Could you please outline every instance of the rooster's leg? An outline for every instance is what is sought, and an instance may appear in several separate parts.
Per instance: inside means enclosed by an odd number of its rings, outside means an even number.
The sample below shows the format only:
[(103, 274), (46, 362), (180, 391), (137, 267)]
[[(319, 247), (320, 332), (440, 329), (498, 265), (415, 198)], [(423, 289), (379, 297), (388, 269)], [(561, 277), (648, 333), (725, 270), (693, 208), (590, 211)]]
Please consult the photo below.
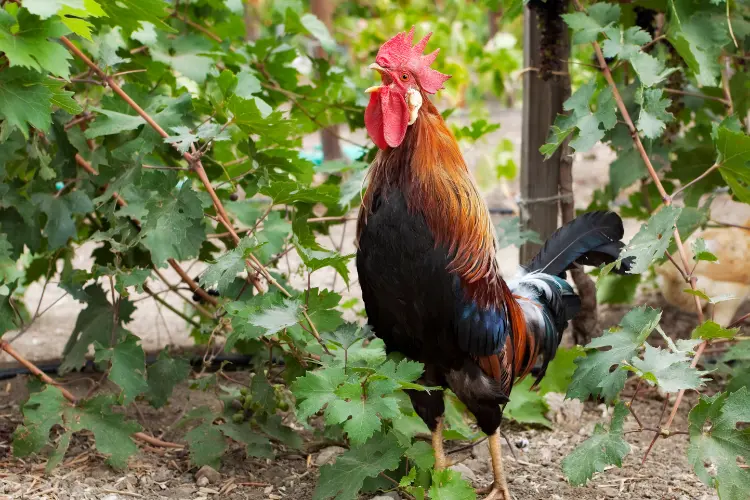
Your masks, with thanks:
[(432, 433), (432, 446), (434, 451), (435, 461), (435, 469), (440, 470), (449, 467), (451, 463), (444, 453), (443, 442), (443, 417), (439, 417), (437, 420), (437, 427)]
[(488, 439), (490, 453), (492, 461), (493, 477), (494, 480), (488, 495), (484, 500), (513, 500), (508, 489), (503, 468), (501, 449), (500, 433), (498, 428)]

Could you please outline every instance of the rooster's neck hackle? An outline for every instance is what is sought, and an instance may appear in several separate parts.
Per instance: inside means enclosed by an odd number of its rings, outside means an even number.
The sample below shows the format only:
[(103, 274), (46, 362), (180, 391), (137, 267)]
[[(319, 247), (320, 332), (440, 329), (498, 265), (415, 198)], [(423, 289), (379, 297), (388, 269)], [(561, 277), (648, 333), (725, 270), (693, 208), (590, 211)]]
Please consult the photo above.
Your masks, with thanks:
[(404, 193), (410, 211), (423, 214), (437, 244), (445, 246), (452, 256), (449, 271), (456, 273), (461, 279), (469, 293), (485, 303), (498, 300), (495, 283), (500, 275), (496, 260), (496, 239), (489, 212), (466, 165), (457, 142), (434, 105), (424, 95), (424, 104), (415, 123), (409, 128), (402, 144), (396, 148), (389, 148), (379, 153), (371, 168), (370, 180), (360, 213), (360, 229), (365, 222), (375, 196), (392, 188), (400, 189)]

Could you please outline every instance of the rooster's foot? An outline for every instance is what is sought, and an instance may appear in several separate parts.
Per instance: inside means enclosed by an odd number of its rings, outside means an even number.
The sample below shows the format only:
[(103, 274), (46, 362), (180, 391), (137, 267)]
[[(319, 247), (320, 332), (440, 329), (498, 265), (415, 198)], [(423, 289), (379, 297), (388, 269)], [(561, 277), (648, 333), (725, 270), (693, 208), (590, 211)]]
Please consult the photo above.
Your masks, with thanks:
[(482, 500), (513, 500), (509, 491), (506, 484), (500, 484), (494, 483), (487, 487), (476, 490), (478, 494), (489, 494)]

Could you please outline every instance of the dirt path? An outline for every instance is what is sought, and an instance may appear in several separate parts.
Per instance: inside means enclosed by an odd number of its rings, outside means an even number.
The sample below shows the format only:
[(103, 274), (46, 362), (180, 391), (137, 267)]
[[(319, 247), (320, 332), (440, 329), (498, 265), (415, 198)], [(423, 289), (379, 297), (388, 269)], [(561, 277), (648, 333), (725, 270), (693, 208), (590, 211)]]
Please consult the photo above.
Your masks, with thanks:
[[(317, 481), (318, 467), (314, 465), (321, 451), (308, 433), (302, 431), (308, 451), (297, 451), (275, 446), (277, 458), (273, 460), (247, 459), (239, 446), (234, 446), (224, 458), (220, 478), (214, 483), (202, 486), (196, 484), (194, 469), (190, 469), (186, 452), (145, 449), (131, 459), (127, 470), (117, 471), (109, 468), (93, 449), (90, 435), (83, 433), (75, 436), (63, 464), (48, 476), (44, 476), (44, 461), (38, 458), (22, 461), (10, 456), (9, 437), (22, 418), (17, 407), (26, 398), (25, 377), (18, 377), (3, 389), (0, 403), (0, 498), (75, 500), (125, 500), (133, 498), (194, 500), (216, 498), (235, 500), (283, 499), (310, 500)], [(598, 475), (584, 488), (572, 488), (562, 477), (560, 462), (573, 448), (591, 434), (596, 423), (603, 420), (604, 405), (589, 404), (568, 406), (547, 416), (556, 422), (553, 431), (505, 424), (505, 433), (514, 447), (515, 460), (507, 444), (503, 443), (507, 475), (515, 500), (567, 499), (588, 500), (614, 498), (634, 500), (641, 499), (706, 500), (718, 498), (691, 473), (685, 456), (687, 436), (677, 436), (657, 443), (644, 466), (639, 463), (653, 434), (636, 432), (627, 436), (632, 449), (622, 469), (613, 468)], [(186, 410), (205, 405), (217, 406), (217, 401), (212, 394), (192, 391), (184, 384), (177, 388), (170, 405), (158, 411), (143, 406), (143, 419), (134, 413), (130, 417), (141, 421), (147, 431), (158, 435), (165, 431), (165, 439), (180, 439), (186, 429), (175, 430), (174, 424)], [(452, 455), (477, 487), (490, 484), (491, 476), (486, 444)], [(657, 420), (664, 402), (656, 391), (642, 391), (636, 407), (642, 422), (653, 422)], [(85, 393), (88, 388), (86, 380), (76, 375), (67, 387), (74, 392)], [(678, 414), (673, 429), (686, 429), (686, 410)], [(637, 428), (634, 420), (628, 416), (625, 431)], [(449, 442), (446, 449), (458, 449), (465, 443)], [(247, 381), (247, 373), (234, 373), (232, 377)], [(374, 495), (361, 495), (362, 500)]]

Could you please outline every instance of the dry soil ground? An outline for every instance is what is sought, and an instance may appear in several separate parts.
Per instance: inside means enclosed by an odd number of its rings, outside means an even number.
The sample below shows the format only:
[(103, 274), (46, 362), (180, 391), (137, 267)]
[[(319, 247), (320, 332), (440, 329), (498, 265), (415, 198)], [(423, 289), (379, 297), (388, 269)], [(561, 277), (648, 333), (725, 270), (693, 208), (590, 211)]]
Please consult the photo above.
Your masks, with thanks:
[[(245, 459), (239, 447), (225, 457), (219, 482), (202, 487), (197, 486), (185, 453), (146, 449), (131, 461), (129, 470), (117, 472), (108, 468), (92, 448), (90, 435), (76, 435), (64, 463), (49, 476), (43, 474), (43, 463), (37, 459), (22, 461), (11, 457), (10, 435), (21, 418), (19, 408), (26, 396), (25, 377), (18, 377), (0, 386), (0, 498), (80, 499), (153, 498), (192, 499), (217, 498), (244, 499), (311, 498), (317, 476), (317, 467), (308, 465), (308, 455), (316, 458), (319, 450), (315, 443), (308, 443), (309, 450), (301, 453), (279, 448), (276, 461)], [(657, 442), (645, 466), (639, 464), (652, 434), (629, 434), (633, 450), (622, 468), (599, 474), (586, 488), (572, 488), (564, 481), (560, 469), (560, 460), (592, 431), (594, 424), (602, 419), (602, 408), (587, 403), (580, 414), (570, 407), (550, 417), (561, 421), (552, 431), (509, 426), (507, 433), (512, 444), (525, 438), (529, 445), (516, 451), (516, 461), (505, 447), (509, 483), (516, 500), (621, 498), (626, 499), (708, 499), (716, 496), (692, 474), (685, 458), (687, 439), (681, 435)], [(66, 296), (53, 282), (42, 295), (42, 285), (29, 287), (26, 303), (33, 309), (43, 294), (42, 309), (61, 299), (12, 345), (27, 358), (37, 361), (58, 358), (82, 306)], [(143, 301), (128, 328), (141, 337), (146, 350), (155, 351), (167, 344), (190, 346), (188, 331), (180, 318), (150, 301)], [(132, 414), (153, 434), (165, 433), (166, 439), (179, 439), (181, 434), (172, 427), (183, 411), (205, 404), (217, 404), (214, 397), (188, 390), (186, 385), (179, 387), (170, 405), (158, 412), (142, 407), (143, 415)], [(576, 205), (585, 208), (594, 189), (606, 183), (611, 156), (606, 148), (598, 146), (589, 155), (577, 155), (574, 164)], [(516, 145), (516, 162), (520, 146), (521, 122), (519, 110), (494, 110), (491, 116), (503, 126), (486, 141), (465, 151), (469, 165), (476, 163), (486, 147), (506, 137)], [(696, 323), (695, 316), (664, 305), (659, 296), (647, 293), (641, 300), (664, 307), (668, 332), (687, 336)], [(471, 451), (455, 454), (472, 472), (478, 486), (491, 480), (483, 444)], [(749, 214), (722, 198), (714, 204), (714, 217), (727, 222), (743, 223)], [(654, 391), (644, 393), (639, 408), (644, 422), (656, 422), (664, 402)], [(484, 194), (491, 206), (512, 206), (505, 193), (518, 194), (517, 183), (509, 183), (506, 190), (495, 187)], [(344, 252), (353, 251), (351, 223), (333, 229), (333, 241), (344, 241)], [(519, 262), (515, 248), (507, 248), (499, 256), (504, 271), (511, 272)], [(624, 312), (621, 308), (602, 308), (601, 327), (616, 324)], [(331, 287), (334, 275), (321, 272), (313, 275), (314, 286)], [(91, 247), (83, 247), (75, 267), (89, 267)], [(86, 393), (87, 383), (78, 376), (69, 378), (71, 390)], [(672, 428), (685, 429), (687, 400)], [(356, 283), (348, 290), (339, 282), (334, 288), (348, 296), (360, 295)], [(172, 295), (167, 300), (178, 308), (184, 307), (180, 299)], [(14, 365), (7, 356), (0, 356), (0, 367)], [(625, 237), (631, 236), (638, 226), (628, 224)], [(171, 272), (164, 272), (173, 283), (178, 280)], [(306, 146), (312, 147), (318, 139), (312, 137)], [(362, 143), (366, 140), (361, 134), (353, 138)], [(196, 274), (201, 270), (196, 264), (190, 272)], [(629, 417), (628, 430), (636, 426)], [(328, 237), (322, 243), (331, 246)], [(291, 267), (298, 261), (292, 256)]]

